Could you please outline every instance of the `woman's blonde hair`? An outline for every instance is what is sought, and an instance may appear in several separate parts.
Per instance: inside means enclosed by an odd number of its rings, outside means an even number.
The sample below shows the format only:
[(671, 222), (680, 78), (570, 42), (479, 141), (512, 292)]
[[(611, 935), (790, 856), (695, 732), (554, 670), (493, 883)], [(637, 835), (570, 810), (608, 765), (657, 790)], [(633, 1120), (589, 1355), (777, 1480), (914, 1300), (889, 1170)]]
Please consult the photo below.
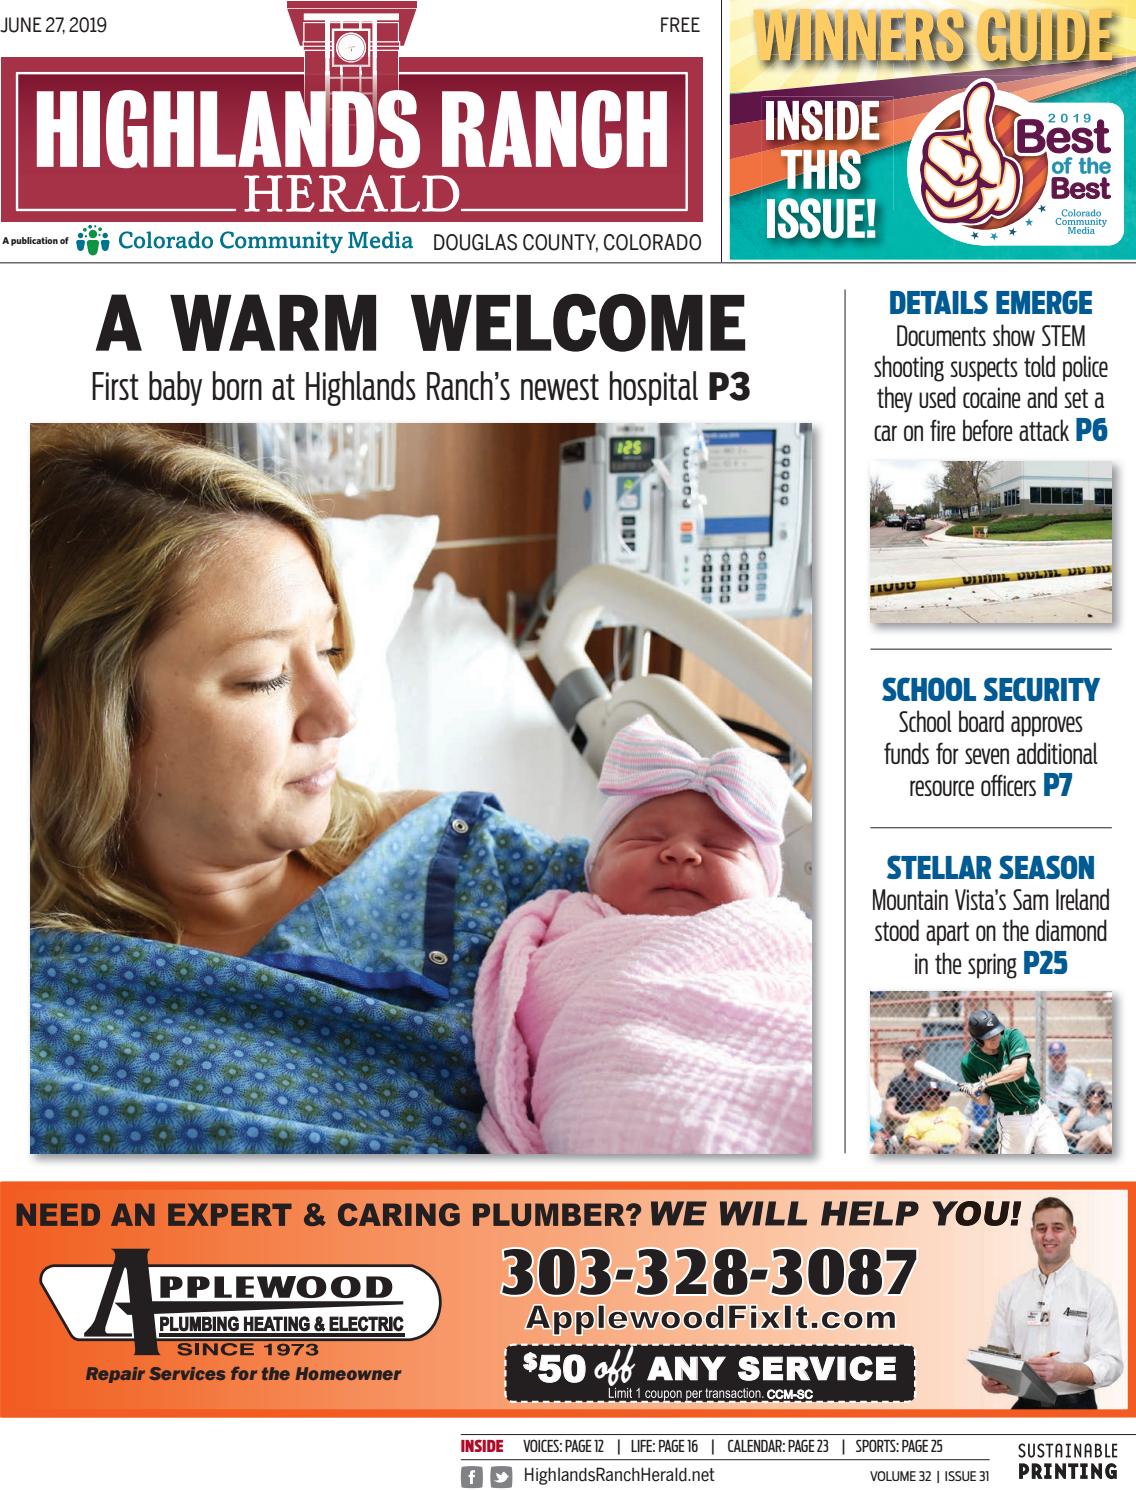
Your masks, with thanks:
[[(137, 689), (140, 659), (233, 521), (258, 515), (290, 528), (306, 542), (329, 594), (340, 605), (335, 640), (348, 662), (352, 638), (326, 536), (312, 508), (301, 497), (237, 459), (146, 426), (90, 425), (34, 428), (31, 461), (31, 662), (33, 694), (31, 768), (31, 892), (33, 925), (144, 935), (177, 942), (181, 933), (171, 908), (131, 867), (127, 842), (133, 749), (142, 723)], [(330, 823), (322, 840), (299, 853), (328, 877), (345, 868), (390, 819), (384, 803), (366, 789), (340, 779), (333, 788)]]

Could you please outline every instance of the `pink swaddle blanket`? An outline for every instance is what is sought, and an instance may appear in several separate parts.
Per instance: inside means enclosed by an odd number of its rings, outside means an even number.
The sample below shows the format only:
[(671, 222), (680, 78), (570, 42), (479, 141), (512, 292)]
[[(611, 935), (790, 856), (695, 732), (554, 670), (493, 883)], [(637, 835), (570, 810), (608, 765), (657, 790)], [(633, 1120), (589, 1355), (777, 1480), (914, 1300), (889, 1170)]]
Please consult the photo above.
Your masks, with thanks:
[(478, 1131), (484, 1146), (493, 1153), (702, 1153), (797, 1154), (811, 1151), (811, 927), (798, 906), (783, 898), (736, 901), (693, 916), (624, 916), (593, 895), (554, 890), (515, 910), (501, 927), (483, 963), (476, 987), (473, 1024), (478, 1069), (487, 1102)]

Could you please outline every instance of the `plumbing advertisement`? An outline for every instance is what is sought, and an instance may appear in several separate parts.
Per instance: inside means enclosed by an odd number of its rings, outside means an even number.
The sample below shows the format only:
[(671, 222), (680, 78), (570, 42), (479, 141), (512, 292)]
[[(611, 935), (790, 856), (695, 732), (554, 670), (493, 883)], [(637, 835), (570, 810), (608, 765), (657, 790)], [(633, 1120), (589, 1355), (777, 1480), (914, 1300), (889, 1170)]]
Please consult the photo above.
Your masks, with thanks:
[(0, 1427), (11, 1462), (98, 1488), (121, 1483), (124, 1433), (170, 1487), (335, 1473), (434, 1486), (656, 1484), (973, 1485), (1132, 1479), (1130, 1248), (1136, 1190), (1122, 1081), (1132, 1067), (1129, 731), (1132, 667), (1115, 501), (1133, 464), (1133, 4), (784, 9), (731, 0), (538, 8), (512, 0), (203, 0), (191, 11), (116, 1), (0, 14), (0, 275), (5, 333), (4, 466), (16, 530), (3, 602), (16, 657), (8, 840), (31, 848), (2, 914), (10, 963), (0, 1200)]

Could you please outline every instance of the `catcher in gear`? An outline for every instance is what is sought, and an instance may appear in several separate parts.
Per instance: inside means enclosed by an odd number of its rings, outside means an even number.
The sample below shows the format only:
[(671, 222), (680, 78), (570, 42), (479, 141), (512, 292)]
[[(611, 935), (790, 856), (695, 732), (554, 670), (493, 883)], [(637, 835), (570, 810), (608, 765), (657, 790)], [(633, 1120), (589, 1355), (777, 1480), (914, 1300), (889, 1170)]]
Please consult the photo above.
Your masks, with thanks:
[(997, 1113), (999, 1154), (1068, 1154), (1068, 1144), (1052, 1111), (1041, 1102), (1040, 1085), (1033, 1069), (1030, 1051), (1025, 1036), (1016, 1028), (1006, 1029), (992, 1011), (985, 1009), (974, 1011), (966, 1022), (972, 1045), (961, 1060), (962, 1088), (972, 1096), (985, 1090)]

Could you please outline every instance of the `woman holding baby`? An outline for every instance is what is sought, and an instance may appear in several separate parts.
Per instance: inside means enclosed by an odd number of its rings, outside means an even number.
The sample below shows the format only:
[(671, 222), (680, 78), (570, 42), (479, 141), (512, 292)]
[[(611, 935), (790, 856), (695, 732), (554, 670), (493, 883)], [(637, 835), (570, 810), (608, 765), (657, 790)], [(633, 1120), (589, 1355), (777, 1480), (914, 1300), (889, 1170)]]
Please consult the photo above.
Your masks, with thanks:
[(32, 1151), (53, 1153), (192, 1152), (462, 1152), (476, 1150), (482, 1104), (470, 1024), (475, 979), (494, 934), (514, 909), (549, 890), (581, 891), (585, 843), (557, 842), (507, 818), (485, 793), (375, 795), (337, 775), (338, 743), (353, 725), (336, 681), (352, 642), (324, 532), (303, 499), (232, 458), (149, 429), (91, 426), (40, 430), (32, 451)]
[(96, 426), (39, 431), (32, 452), (32, 1150), (39, 1152), (417, 1152), (474, 1150), (481, 1103), (470, 1032), (470, 1003), (477, 966), (499, 924), (519, 902), (552, 886), (579, 886), (584, 845), (555, 842), (506, 818), (485, 794), (378, 797), (336, 775), (338, 743), (352, 725), (336, 680), (352, 645), (324, 532), (303, 500), (235, 459), (149, 429)]

